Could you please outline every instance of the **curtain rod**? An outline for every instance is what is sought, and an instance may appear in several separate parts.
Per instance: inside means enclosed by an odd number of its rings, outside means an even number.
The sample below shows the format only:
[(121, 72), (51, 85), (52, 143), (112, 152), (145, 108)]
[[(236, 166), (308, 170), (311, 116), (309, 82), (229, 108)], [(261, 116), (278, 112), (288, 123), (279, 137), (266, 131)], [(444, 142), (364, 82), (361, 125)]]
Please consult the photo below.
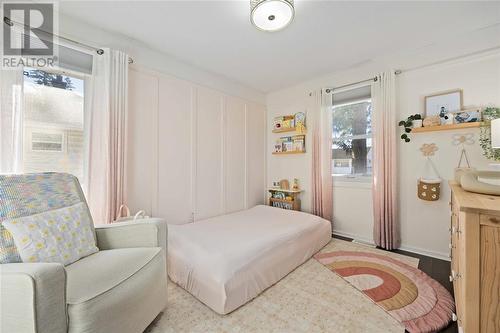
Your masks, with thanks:
[[(442, 60), (414, 67), (401, 70), (396, 70), (395, 73), (396, 75), (400, 74), (404, 72), (409, 72), (437, 65), (443, 64), (460, 59), (478, 55), (483, 54), (489, 52), (500, 50), (499, 46), (494, 47), (477, 51)], [(366, 82), (372, 81), (372, 80), (376, 82), (379, 79), (376, 77), (344, 85), (338, 87), (330, 88), (325, 89), (326, 93), (329, 93), (336, 90), (347, 87)]]
[[(375, 76), (375, 77), (359, 81), (332, 88), (326, 88), (325, 91), (327, 93), (334, 92), (332, 91), (337, 90), (351, 86), (363, 83), (372, 81), (377, 82), (378, 80), (378, 76)], [(397, 75), (401, 74), (402, 72), (402, 70), (396, 70), (394, 73)]]
[[(43, 33), (52, 36), (56, 37), (70, 43), (75, 44), (79, 46), (88, 50), (93, 51), (100, 55), (104, 54), (104, 50), (101, 48), (96, 47), (71, 39), (52, 33), (45, 31), (40, 29)], [(21, 23), (15, 21), (5, 16), (4, 16), (3, 20), (5, 24), (6, 24), (11, 27), (15, 25), (21, 26), (27, 28), (31, 28), (31, 27)], [(135, 61), (129, 56), (128, 59), (128, 63), (131, 64)]]

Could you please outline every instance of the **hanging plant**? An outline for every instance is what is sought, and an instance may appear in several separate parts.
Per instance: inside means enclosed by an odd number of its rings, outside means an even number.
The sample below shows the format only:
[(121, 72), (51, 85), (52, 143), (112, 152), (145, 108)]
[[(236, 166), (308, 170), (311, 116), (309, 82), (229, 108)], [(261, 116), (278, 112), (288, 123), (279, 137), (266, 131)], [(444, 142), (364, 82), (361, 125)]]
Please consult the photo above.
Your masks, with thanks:
[(496, 107), (488, 107), (483, 110), (483, 123), (481, 127), (481, 132), (479, 140), (479, 143), (483, 151), (483, 155), (488, 159), (500, 161), (500, 149), (493, 149), (491, 145), (491, 127), (490, 122), (494, 119), (500, 118), (500, 108)]
[(407, 143), (411, 141), (408, 135), (412, 131), (413, 121), (416, 120), (422, 120), (422, 116), (420, 114), (416, 114), (414, 115), (410, 115), (406, 120), (402, 120), (399, 122), (399, 126), (402, 126), (404, 129), (404, 133), (399, 137)]

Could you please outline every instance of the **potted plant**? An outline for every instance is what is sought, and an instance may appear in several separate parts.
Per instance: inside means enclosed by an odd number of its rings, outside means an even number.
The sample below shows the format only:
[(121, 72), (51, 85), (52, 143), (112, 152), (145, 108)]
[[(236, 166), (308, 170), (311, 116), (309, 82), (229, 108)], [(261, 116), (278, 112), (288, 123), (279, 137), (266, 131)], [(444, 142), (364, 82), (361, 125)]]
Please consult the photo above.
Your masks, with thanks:
[(500, 161), (500, 149), (496, 149), (492, 147), (491, 138), (491, 129), (490, 125), (492, 120), (496, 119), (500, 119), (500, 108), (496, 107), (488, 107), (483, 110), (483, 122), (481, 127), (481, 131), (479, 141), (480, 146), (483, 150), (483, 154), (486, 158), (497, 161)]
[(412, 128), (415, 128), (422, 127), (422, 117), (419, 113), (414, 115), (410, 115), (407, 119), (399, 121), (399, 126), (401, 126), (404, 128), (404, 132), (401, 136), (401, 139), (405, 141), (405, 142), (409, 142), (411, 141), (408, 135), (412, 130)]

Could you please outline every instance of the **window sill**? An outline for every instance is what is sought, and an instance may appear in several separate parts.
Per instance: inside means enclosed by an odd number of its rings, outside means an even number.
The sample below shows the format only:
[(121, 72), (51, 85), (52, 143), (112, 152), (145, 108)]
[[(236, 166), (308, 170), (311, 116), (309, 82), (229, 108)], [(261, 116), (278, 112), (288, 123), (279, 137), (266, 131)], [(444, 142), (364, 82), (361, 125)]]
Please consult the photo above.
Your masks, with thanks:
[(370, 177), (333, 177), (333, 187), (336, 188), (354, 188), (371, 189), (372, 187), (372, 178)]

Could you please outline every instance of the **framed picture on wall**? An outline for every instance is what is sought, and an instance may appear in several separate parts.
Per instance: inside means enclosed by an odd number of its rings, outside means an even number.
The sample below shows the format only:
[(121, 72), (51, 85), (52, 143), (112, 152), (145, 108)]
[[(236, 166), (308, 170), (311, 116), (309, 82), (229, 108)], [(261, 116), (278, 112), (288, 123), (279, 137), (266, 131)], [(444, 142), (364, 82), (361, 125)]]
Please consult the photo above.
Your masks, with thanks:
[(442, 115), (448, 113), (455, 113), (460, 111), (463, 107), (463, 94), (461, 89), (455, 90), (439, 93), (428, 96), (425, 97), (425, 117)]

